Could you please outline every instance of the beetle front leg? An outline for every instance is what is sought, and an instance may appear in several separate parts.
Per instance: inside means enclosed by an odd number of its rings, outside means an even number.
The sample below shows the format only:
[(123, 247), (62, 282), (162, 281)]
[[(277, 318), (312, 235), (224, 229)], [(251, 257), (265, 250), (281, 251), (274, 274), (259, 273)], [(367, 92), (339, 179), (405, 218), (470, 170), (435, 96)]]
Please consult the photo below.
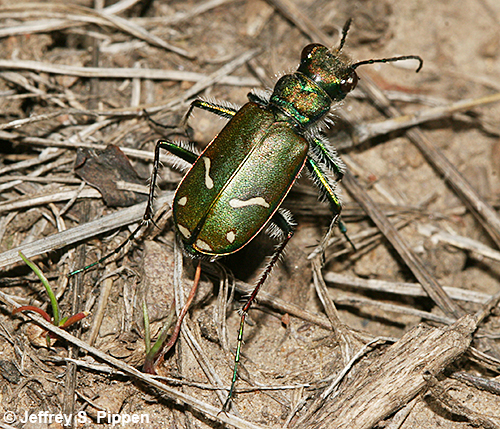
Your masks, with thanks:
[(244, 305), (241, 310), (241, 317), (234, 363), (234, 369), (230, 388), (227, 399), (222, 408), (223, 411), (228, 411), (234, 392), (237, 376), (237, 372), (241, 351), (245, 321), (249, 309), (256, 297), (260, 289), (265, 282), (272, 270), (282, 254), (288, 242), (294, 234), (293, 226), (293, 222), (290, 215), (284, 210), (280, 210), (274, 214), (271, 220), (273, 230), (272, 235), (276, 235), (276, 231), (279, 230), (282, 237), (281, 241), (277, 247), (269, 262), (258, 280), (257, 284)]
[(187, 129), (187, 123), (195, 107), (218, 115), (219, 116), (228, 119), (232, 118), (236, 114), (238, 110), (227, 103), (228, 104), (219, 104), (211, 102), (201, 99), (194, 99), (191, 103), (180, 124), (175, 126), (170, 126), (164, 125), (156, 121), (150, 117), (146, 110), (144, 112), (149, 121), (161, 128), (172, 129), (177, 129), (182, 128), (185, 132)]
[(187, 162), (193, 164), (198, 156), (194, 153), (172, 142), (159, 140), (156, 144), (153, 166), (153, 171), (151, 176), (148, 200), (142, 221), (130, 235), (117, 247), (110, 253), (105, 255), (95, 262), (80, 269), (71, 272), (67, 275), (69, 277), (87, 270), (107, 260), (114, 255), (119, 254), (125, 246), (133, 240), (144, 226), (150, 222), (153, 222), (153, 207), (156, 182), (160, 164), (160, 149), (164, 149), (177, 156)]
[[(199, 155), (168, 140), (159, 140), (156, 145), (153, 166), (153, 170), (151, 178), (148, 202), (142, 222), (148, 222), (152, 221), (153, 215), (153, 204), (157, 177), (160, 165), (160, 149), (166, 150), (193, 165)], [(190, 106), (181, 123), (181, 127), (185, 129), (188, 120), (194, 108), (199, 108), (229, 119), (236, 114), (238, 110), (228, 104), (226, 105), (213, 103), (202, 99), (196, 99), (191, 102)], [(150, 118), (151, 122), (157, 123)]]
[(222, 117), (229, 119), (233, 117), (237, 112), (239, 110), (227, 104), (226, 105), (214, 103), (201, 99), (196, 99), (192, 101), (188, 110), (184, 116), (182, 123), (184, 125), (186, 124), (192, 112), (195, 107), (204, 110), (208, 111)]
[(319, 136), (313, 138), (309, 140), (310, 142), (312, 152), (314, 153), (316, 158), (324, 162), (329, 169), (334, 172), (336, 181), (339, 181), (344, 177), (345, 166), (341, 159), (337, 155), (336, 151), (325, 138)]
[[(195, 162), (199, 155), (168, 140), (161, 140), (156, 143), (155, 152), (148, 201), (143, 220), (144, 223), (151, 222), (153, 217), (153, 204), (157, 177), (160, 165), (160, 149), (166, 150), (191, 164)], [(200, 99), (196, 99), (191, 102), (190, 106), (181, 123), (181, 127), (185, 129), (188, 120), (194, 108), (199, 108), (210, 112), (222, 117), (230, 119), (236, 114), (238, 110), (228, 104), (224, 105), (215, 103)]]

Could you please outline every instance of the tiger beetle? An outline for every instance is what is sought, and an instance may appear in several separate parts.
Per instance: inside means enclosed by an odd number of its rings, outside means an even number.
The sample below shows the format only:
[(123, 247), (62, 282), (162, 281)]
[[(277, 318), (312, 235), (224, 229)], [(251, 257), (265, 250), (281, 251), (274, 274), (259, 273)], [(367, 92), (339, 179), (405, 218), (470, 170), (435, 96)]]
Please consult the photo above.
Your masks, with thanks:
[(356, 69), (362, 65), (414, 59), (419, 61), (418, 72), (424, 61), (416, 55), (366, 60), (352, 64), (342, 53), (351, 20), (347, 20), (338, 49), (330, 50), (321, 44), (310, 44), (303, 49), (299, 67), (295, 73), (282, 76), (277, 82), (271, 95), (252, 92), (248, 94), (249, 102), (239, 109), (199, 99), (193, 101), (184, 118), (185, 123), (195, 107), (205, 110), (230, 120), (200, 155), (170, 141), (160, 140), (156, 145), (149, 197), (142, 223), (119, 248), (95, 263), (73, 273), (84, 271), (118, 252), (134, 237), (141, 226), (153, 221), (153, 204), (156, 181), (160, 164), (160, 150), (164, 149), (192, 165), (177, 188), (173, 201), (173, 221), (185, 253), (193, 258), (213, 260), (238, 251), (246, 245), (262, 230), (279, 239), (279, 243), (252, 292), (242, 307), (231, 385), (223, 410), (227, 410), (234, 392), (242, 344), (245, 321), (248, 311), (294, 232), (294, 223), (289, 212), (279, 207), (305, 167), (325, 199), (329, 202), (333, 215), (332, 224), (337, 224), (345, 235), (345, 228), (340, 218), (342, 204), (336, 193), (336, 185), (343, 177), (345, 166), (320, 132), (332, 105), (339, 102), (356, 87), (358, 80)]

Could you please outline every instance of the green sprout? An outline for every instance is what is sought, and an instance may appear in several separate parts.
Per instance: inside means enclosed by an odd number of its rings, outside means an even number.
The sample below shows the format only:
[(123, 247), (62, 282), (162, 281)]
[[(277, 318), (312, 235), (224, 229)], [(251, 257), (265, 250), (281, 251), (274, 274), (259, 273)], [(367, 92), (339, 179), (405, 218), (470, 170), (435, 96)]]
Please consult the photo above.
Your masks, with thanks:
[[(56, 297), (47, 279), (39, 268), (20, 251), (19, 255), (22, 259), (38, 277), (44, 286), (49, 297), (51, 304), (53, 317), (51, 318), (46, 311), (36, 306), (28, 305), (18, 307), (13, 310), (12, 315), (24, 311), (30, 311), (35, 312), (42, 316), (45, 320), (62, 329), (65, 329), (86, 317), (91, 313), (87, 312), (81, 312), (72, 316), (61, 318), (60, 316), (60, 312)], [(56, 338), (55, 334), (49, 333), (46, 335), (47, 346), (50, 347), (50, 338)]]
[[(170, 312), (153, 346), (151, 344), (151, 332), (148, 312), (146, 303), (143, 301), (143, 314), (145, 329), (145, 336), (146, 356), (143, 368), (144, 373), (156, 374), (155, 368), (156, 366), (156, 360), (164, 347), (168, 337), (168, 332), (173, 323), (175, 316), (175, 305), (173, 304)], [(171, 346), (164, 352), (171, 348)]]
[(155, 343), (151, 347), (151, 333), (149, 317), (146, 303), (143, 301), (143, 313), (145, 329), (145, 339), (146, 355), (143, 367), (143, 372), (151, 374), (156, 374), (156, 367), (162, 362), (165, 355), (174, 345), (179, 335), (182, 322), (194, 298), (200, 281), (201, 273), (201, 264), (199, 260), (196, 270), (192, 288), (186, 301), (179, 315), (173, 332), (168, 342), (166, 342), (168, 337), (168, 332), (173, 323), (175, 315), (175, 298), (170, 312), (161, 330)]

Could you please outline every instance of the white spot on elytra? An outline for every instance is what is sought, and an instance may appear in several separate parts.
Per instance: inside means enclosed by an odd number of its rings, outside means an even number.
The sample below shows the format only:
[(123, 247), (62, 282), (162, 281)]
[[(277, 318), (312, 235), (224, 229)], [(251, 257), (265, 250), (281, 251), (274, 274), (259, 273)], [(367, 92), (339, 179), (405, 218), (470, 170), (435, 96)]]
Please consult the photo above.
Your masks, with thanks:
[(231, 230), (232, 231), (229, 231), (226, 235), (226, 239), (231, 243), (233, 243), (235, 239), (235, 232)]
[(185, 238), (189, 239), (191, 236), (191, 232), (185, 227), (183, 225), (177, 224), (177, 227), (180, 232)]
[(210, 245), (204, 241), (200, 239), (197, 239), (196, 241), (196, 245), (199, 249), (207, 251), (211, 251), (212, 249)]
[(182, 197), (178, 200), (178, 205), (183, 206), (185, 206), (187, 202), (187, 200), (188, 200), (186, 196)]
[(239, 208), (247, 206), (258, 205), (263, 207), (268, 208), (271, 206), (269, 204), (264, 198), (260, 197), (255, 197), (247, 200), (242, 200), (234, 198), (229, 201), (229, 205), (234, 208)]
[(210, 175), (211, 160), (207, 157), (203, 157), (202, 159), (203, 159), (205, 166), (205, 182), (206, 186), (208, 189), (212, 189), (214, 185), (214, 183)]

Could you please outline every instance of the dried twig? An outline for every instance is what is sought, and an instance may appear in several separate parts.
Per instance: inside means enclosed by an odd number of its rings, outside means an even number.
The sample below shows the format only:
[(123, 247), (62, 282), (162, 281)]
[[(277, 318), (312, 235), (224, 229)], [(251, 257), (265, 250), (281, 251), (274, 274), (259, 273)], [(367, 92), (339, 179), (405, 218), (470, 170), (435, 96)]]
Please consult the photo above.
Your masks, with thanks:
[(354, 124), (354, 131), (355, 135), (354, 138), (357, 142), (361, 143), (373, 138), (390, 133), (390, 132), (407, 128), (430, 121), (448, 117), (452, 114), (490, 103), (495, 103), (500, 101), (500, 93), (496, 93), (491, 95), (470, 100), (463, 100), (444, 106), (440, 106), (415, 112), (411, 114), (396, 117), (380, 122), (364, 124)]
[[(138, 78), (156, 80), (164, 80), (198, 82), (207, 79), (205, 75), (194, 72), (171, 70), (139, 68), (115, 68), (93, 67), (85, 67), (66, 65), (60, 65), (28, 60), (0, 60), (0, 69), (13, 70), (28, 70), (40, 73), (48, 73), (60, 75), (75, 76), (85, 78), (126, 79)], [(238, 86), (257, 86), (261, 83), (254, 78), (243, 78), (230, 76), (220, 77), (219, 83)]]
[[(122, 31), (147, 42), (152, 45), (171, 51), (188, 58), (193, 58), (186, 50), (179, 48), (168, 43), (139, 26), (127, 20), (103, 11), (99, 11), (76, 5), (67, 5), (59, 3), (24, 3), (26, 4), (5, 6), (0, 9), (0, 17), (5, 16), (23, 18), (32, 18), (39, 19), (44, 16), (52, 18), (57, 18), (52, 20), (52, 27), (45, 22), (37, 31), (53, 31), (53, 29), (61, 29), (67, 26), (81, 25), (91, 23), (103, 26), (109, 26)], [(28, 32), (33, 33), (37, 28), (32, 25), (29, 25), (27, 29), (21, 26), (17, 29), (12, 27), (4, 29), (0, 34), (0, 38)]]
[(427, 385), (426, 374), (436, 375), (443, 371), (447, 366), (467, 350), (476, 326), (472, 316), (464, 316), (453, 325), (443, 329), (430, 328), (420, 325), (410, 331), (378, 358), (362, 369), (355, 370), (353, 377), (336, 396), (334, 401), (330, 401), (313, 417), (301, 422), (300, 427), (313, 427), (317, 429), (333, 427), (338, 429), (347, 428), (369, 429), (410, 401), (417, 395), (425, 390)]
[(500, 261), (500, 251), (495, 250), (476, 240), (470, 238), (452, 234), (439, 230), (430, 226), (420, 226), (418, 231), (430, 237), (433, 242), (442, 242), (464, 250), (467, 250), (496, 261)]
[(430, 274), (418, 256), (413, 251), (405, 240), (404, 241), (393, 226), (371, 200), (368, 195), (359, 185), (353, 176), (351, 176), (348, 171), (344, 179), (344, 183), (369, 215), (376, 225), (380, 228), (384, 235), (392, 245), (398, 252), (422, 286), (438, 306), (449, 316), (457, 317), (463, 312), (449, 297), (436, 280)]
[[(141, 203), (90, 222), (67, 230), (28, 244), (26, 244), (0, 254), (0, 269), (21, 260), (18, 254), (19, 250), (29, 258), (38, 255), (65, 247), (113, 230), (121, 227), (141, 220), (144, 213), (146, 203)], [(158, 198), (157, 204), (162, 205), (171, 201), (173, 193), (168, 193), (164, 196)]]
[[(324, 278), (327, 283), (332, 283), (335, 285), (343, 285), (354, 288), (376, 291), (398, 295), (419, 297), (428, 296), (420, 284), (414, 283), (392, 282), (374, 279), (365, 279), (357, 277), (348, 276), (343, 274), (332, 272), (328, 272), (324, 274)], [(452, 299), (482, 304), (486, 303), (490, 297), (490, 295), (480, 292), (453, 287), (448, 287), (444, 286), (443, 289)]]

